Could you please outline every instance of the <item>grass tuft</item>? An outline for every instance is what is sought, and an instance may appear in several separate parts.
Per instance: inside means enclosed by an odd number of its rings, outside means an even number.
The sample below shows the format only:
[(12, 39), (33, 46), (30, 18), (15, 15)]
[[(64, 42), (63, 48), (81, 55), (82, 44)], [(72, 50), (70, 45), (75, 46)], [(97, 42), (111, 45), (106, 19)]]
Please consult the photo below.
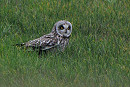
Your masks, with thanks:
[[(130, 66), (129, 61), (130, 63), (129, 54), (130, 56), (129, 47), (129, 38), (130, 34), (129, 27), (129, 1), (127, 0), (86, 0), (53, 0), (54, 1), (46, 0), (25, 0), (0, 0), (0, 87), (129, 87), (130, 77)], [(66, 20), (70, 21), (73, 25), (73, 30), (69, 45), (63, 53), (59, 52), (50, 52), (49, 51), (47, 55), (43, 55), (41, 59), (38, 58), (37, 52), (27, 52), (26, 50), (11, 46), (17, 43), (25, 42), (39, 37), (50, 32), (55, 22), (61, 20)]]

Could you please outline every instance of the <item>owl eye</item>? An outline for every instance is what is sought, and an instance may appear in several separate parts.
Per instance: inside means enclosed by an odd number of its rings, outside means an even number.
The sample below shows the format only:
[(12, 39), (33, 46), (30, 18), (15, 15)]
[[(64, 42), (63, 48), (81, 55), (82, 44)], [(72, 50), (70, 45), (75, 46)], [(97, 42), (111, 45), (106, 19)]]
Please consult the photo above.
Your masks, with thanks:
[(66, 29), (70, 30), (70, 26)]
[(64, 29), (64, 27), (62, 25), (58, 28), (63, 29)]

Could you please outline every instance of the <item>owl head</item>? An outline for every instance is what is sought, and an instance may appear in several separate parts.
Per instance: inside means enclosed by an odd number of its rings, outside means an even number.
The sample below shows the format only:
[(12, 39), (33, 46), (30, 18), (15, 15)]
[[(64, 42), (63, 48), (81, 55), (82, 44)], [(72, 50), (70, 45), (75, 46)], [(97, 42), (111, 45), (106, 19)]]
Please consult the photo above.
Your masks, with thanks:
[(54, 32), (63, 37), (70, 37), (72, 30), (72, 24), (68, 21), (63, 20), (56, 22), (52, 30), (52, 32)]

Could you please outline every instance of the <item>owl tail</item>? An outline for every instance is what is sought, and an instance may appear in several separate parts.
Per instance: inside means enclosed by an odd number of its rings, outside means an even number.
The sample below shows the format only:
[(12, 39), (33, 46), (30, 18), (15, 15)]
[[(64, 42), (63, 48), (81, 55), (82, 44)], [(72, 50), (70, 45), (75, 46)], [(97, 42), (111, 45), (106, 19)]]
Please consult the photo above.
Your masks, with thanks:
[(25, 43), (20, 43), (22, 44), (16, 44), (12, 46), (17, 46), (21, 47), (25, 45)]

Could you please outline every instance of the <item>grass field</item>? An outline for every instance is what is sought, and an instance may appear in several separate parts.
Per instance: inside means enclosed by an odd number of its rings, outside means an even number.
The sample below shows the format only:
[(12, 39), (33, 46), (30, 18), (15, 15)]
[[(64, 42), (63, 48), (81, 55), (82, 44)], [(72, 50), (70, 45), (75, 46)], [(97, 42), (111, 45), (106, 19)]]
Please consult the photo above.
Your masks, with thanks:
[[(129, 8), (130, 10), (129, 0), (0, 0), (0, 87), (130, 87), (130, 34), (130, 29), (129, 25), (130, 21), (130, 15)], [(50, 32), (55, 22), (65, 19), (71, 22), (73, 26), (73, 30), (69, 45), (62, 54), (58, 51), (54, 53), (53, 52), (49, 52), (40, 59), (39, 60), (38, 56), (36, 52), (28, 52), (25, 50), (17, 47), (11, 46), (17, 43), (25, 42), (39, 37)]]

